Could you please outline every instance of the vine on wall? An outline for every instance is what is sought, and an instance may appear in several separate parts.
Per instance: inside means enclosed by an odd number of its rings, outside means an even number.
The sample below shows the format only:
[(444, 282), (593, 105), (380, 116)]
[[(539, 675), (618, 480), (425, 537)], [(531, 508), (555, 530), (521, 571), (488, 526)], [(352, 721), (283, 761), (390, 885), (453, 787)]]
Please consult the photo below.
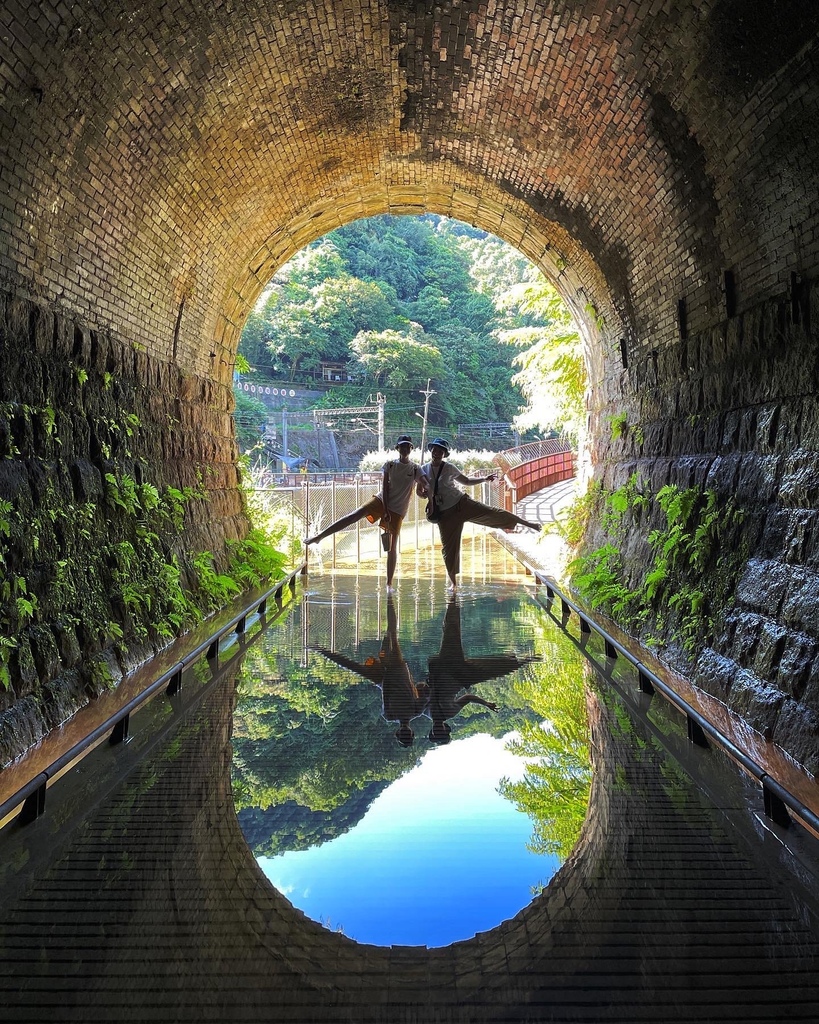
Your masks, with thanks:
[[(0, 679), (1, 709), (31, 694), (47, 727), (70, 712), (240, 590), (281, 576), (284, 557), (277, 550), (277, 537), (251, 530), (240, 499), (229, 493), (236, 480), (235, 443), (229, 433), (224, 396), (174, 366), (152, 362), (147, 356), (103, 333), (84, 328), (33, 303), (0, 295), (0, 354), (6, 371), (0, 379)], [(2, 728), (1, 756), (13, 756), (13, 736)]]

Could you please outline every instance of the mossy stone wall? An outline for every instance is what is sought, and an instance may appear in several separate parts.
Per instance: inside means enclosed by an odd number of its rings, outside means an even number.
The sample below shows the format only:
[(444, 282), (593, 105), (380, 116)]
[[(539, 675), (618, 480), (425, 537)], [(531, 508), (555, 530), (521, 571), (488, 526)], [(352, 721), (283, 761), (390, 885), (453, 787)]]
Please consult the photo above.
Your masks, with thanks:
[(181, 609), (168, 603), (175, 578), (196, 604), (197, 579), (190, 557), (209, 550), (224, 565), (227, 542), (245, 536), (247, 523), (238, 482), (230, 389), (180, 369), (43, 305), (0, 295), (0, 585), (0, 664), (4, 668), (0, 697), (0, 764), (6, 762), (163, 645), (180, 625)]
[[(813, 773), (819, 771), (819, 355), (812, 325), (819, 324), (819, 286), (803, 281), (796, 296), (787, 293), (763, 303), (709, 331), (683, 338), (630, 368), (609, 375), (606, 398), (594, 414), (595, 460), (605, 490), (615, 490), (636, 473), (641, 486), (654, 495), (666, 484), (716, 491), (724, 505), (734, 501), (744, 512), (742, 524), (731, 544), (743, 557), (733, 599), (718, 610), (715, 631), (707, 644), (686, 657), (675, 631), (678, 623), (671, 615), (662, 638), (666, 658), (699, 685), (725, 702), (756, 730), (773, 739)], [(623, 551), (632, 581), (646, 577), (648, 525), (632, 530)], [(587, 549), (605, 540), (598, 521), (589, 535)], [(612, 431), (613, 417), (620, 417), (617, 429)]]

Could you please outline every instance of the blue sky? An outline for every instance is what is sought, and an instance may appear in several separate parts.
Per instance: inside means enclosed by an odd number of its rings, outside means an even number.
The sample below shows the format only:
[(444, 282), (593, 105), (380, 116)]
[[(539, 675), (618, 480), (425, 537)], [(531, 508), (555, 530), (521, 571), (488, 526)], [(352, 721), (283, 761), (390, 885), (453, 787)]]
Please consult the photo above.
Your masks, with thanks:
[(505, 740), (478, 734), (428, 751), (417, 766), (382, 793), (353, 830), (322, 846), (258, 860), (267, 877), (290, 901), (313, 919), (358, 941), (382, 945), (396, 944), (442, 946), (497, 926), (531, 901), (531, 886), (548, 881), (559, 866), (557, 858), (533, 854), (525, 848), (532, 830), (530, 820), (496, 792), (500, 778), (520, 779), (526, 762), (505, 749)]

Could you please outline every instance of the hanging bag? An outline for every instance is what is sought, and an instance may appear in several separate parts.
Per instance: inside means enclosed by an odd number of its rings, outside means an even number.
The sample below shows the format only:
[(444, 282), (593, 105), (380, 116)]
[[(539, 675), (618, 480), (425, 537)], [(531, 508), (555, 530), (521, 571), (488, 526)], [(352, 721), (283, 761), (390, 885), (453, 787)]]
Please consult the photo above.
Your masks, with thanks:
[(425, 510), (426, 517), (429, 522), (439, 522), (442, 513), (441, 506), (442, 499), (438, 492), (438, 483), (443, 468), (442, 464), (435, 477), (433, 493), (431, 497), (427, 502)]

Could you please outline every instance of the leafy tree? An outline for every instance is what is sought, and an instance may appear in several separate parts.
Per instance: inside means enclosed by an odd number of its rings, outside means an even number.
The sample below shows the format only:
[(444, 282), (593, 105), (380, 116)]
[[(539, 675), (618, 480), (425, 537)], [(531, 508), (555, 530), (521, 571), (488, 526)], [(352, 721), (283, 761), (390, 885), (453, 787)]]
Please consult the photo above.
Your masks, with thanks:
[(560, 638), (552, 639), (540, 620), (535, 620), (527, 624), (539, 634), (537, 648), (549, 666), (549, 685), (545, 686), (539, 673), (524, 674), (517, 686), (518, 693), (538, 716), (538, 722), (524, 721), (519, 728), (520, 738), (510, 742), (509, 748), (527, 759), (527, 770), (522, 780), (516, 782), (503, 780), (499, 791), (533, 819), (534, 829), (529, 845), (534, 852), (558, 854), (564, 860), (576, 844), (587, 812), (591, 780), (588, 726), (583, 681), (585, 668), (582, 654)]
[(267, 417), (267, 409), (262, 401), (242, 390), (234, 389), (236, 405), (234, 415), (237, 437), (241, 450), (246, 451), (253, 447), (259, 442)]
[(325, 339), (323, 355), (341, 358), (348, 357), (351, 340), (362, 331), (382, 331), (393, 325), (396, 317), (390, 297), (374, 281), (365, 281), (344, 273), (323, 281), (312, 289), (312, 311)]
[[(547, 427), (572, 422), (582, 404), (582, 362), (572, 348), (572, 325), (565, 307), (558, 310), (544, 290), (542, 275), (516, 250), (492, 236), (456, 221), (429, 215), (419, 217), (377, 217), (348, 224), (303, 250), (276, 274), (261, 306), (249, 316), (240, 347), (253, 365), (270, 365), (274, 373), (293, 380), (314, 379), (322, 359), (357, 364), (361, 379), (332, 389), (322, 405), (361, 405), (375, 386), (388, 393), (388, 416), (394, 407), (405, 422), (408, 409), (420, 404), (418, 393), (430, 378), (434, 391), (429, 422), (444, 431), (459, 422), (507, 421), (518, 415), (527, 398), (529, 408), (519, 424)], [(548, 413), (540, 414), (548, 399)]]
[(368, 331), (359, 333), (353, 340), (351, 347), (362, 366), (378, 382), (400, 387), (412, 380), (438, 377), (441, 367), (441, 354), (438, 348), (423, 339), (423, 331), (419, 329), (407, 333), (391, 329), (382, 332)]
[(405, 304), (404, 308), (409, 319), (421, 325), (427, 331), (432, 333), (448, 324), (452, 318), (451, 303), (450, 298), (436, 285), (426, 285), (420, 291), (417, 298), (413, 301)]
[(272, 356), (267, 344), (269, 337), (269, 327), (263, 312), (255, 309), (248, 316), (241, 337), (239, 352), (250, 366), (270, 366), (272, 362)]
[(345, 272), (344, 260), (333, 240), (328, 236), (298, 252), (276, 275), (281, 281), (309, 289), (319, 285), (328, 278), (339, 276)]
[(520, 312), (502, 302), (503, 297), (512, 285), (541, 280), (540, 271), (516, 249), (495, 237), (483, 233), (479, 236), (457, 237), (459, 247), (467, 256), (470, 267), (470, 273), (478, 292), (491, 298), (497, 310), (515, 316)]
[(542, 325), (517, 328), (500, 332), (499, 337), (524, 349), (513, 361), (521, 368), (513, 379), (521, 386), (528, 401), (527, 409), (516, 420), (519, 427), (535, 426), (544, 429), (559, 429), (577, 438), (582, 432), (585, 418), (584, 401), (587, 384), (587, 376), (578, 333), (567, 306), (552, 285), (542, 278), (538, 281), (522, 283), (508, 290), (504, 299), (505, 303), (516, 306), (524, 312), (534, 313), (542, 318)]

